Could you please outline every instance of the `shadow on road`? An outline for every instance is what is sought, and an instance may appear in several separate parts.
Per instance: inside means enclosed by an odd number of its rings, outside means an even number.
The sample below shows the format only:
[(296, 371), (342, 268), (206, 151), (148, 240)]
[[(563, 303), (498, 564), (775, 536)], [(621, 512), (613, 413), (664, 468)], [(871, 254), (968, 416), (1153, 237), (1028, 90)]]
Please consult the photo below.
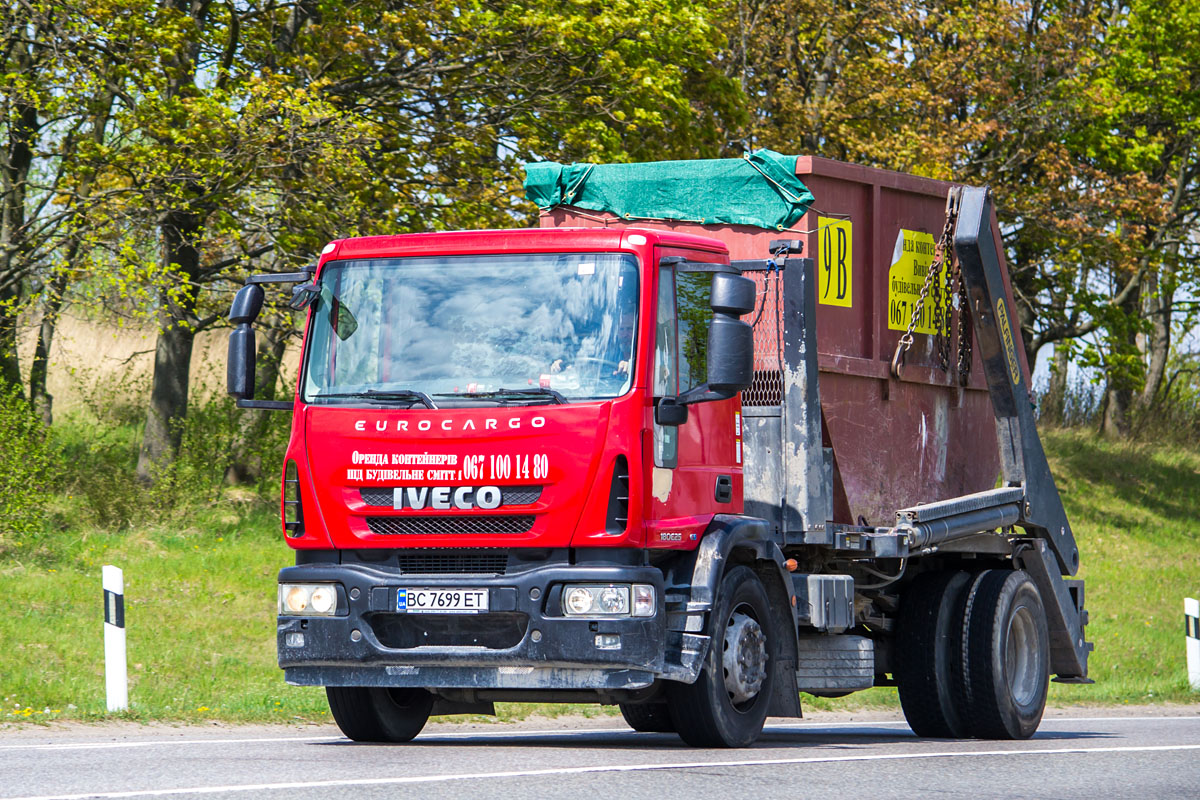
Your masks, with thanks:
[[(476, 737), (468, 735), (425, 734), (408, 743), (393, 746), (410, 748), (475, 747), (524, 747), (574, 749), (584, 747), (611, 750), (696, 751), (673, 734), (583, 730), (546, 733), (526, 733), (514, 732), (510, 735), (483, 733)], [(922, 738), (915, 736), (908, 728), (893, 728), (866, 724), (859, 728), (774, 728), (766, 730), (751, 750), (767, 748), (851, 748), (909, 743), (979, 744), (982, 740), (965, 740)], [(1035, 734), (1034, 741), (1073, 741), (1121, 738), (1118, 734), (1096, 731), (1048, 731)], [(393, 745), (338, 740), (317, 742), (306, 745), (313, 747), (389, 747)], [(1001, 747), (1009, 742), (995, 741)]]

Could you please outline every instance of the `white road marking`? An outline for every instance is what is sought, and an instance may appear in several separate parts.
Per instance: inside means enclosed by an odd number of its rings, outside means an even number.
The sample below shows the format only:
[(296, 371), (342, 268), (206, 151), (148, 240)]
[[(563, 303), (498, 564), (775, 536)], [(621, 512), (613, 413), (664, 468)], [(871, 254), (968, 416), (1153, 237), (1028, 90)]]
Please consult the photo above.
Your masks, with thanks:
[(739, 767), (780, 766), (809, 764), (949, 758), (1156, 752), (1200, 750), (1200, 744), (1181, 745), (1090, 747), (977, 751), (946, 751), (940, 752), (767, 759), (757, 759), (606, 765), (498, 772), (466, 773), (378, 778), (202, 786), (191, 787), (0, 798), (6, 800), (118, 800), (122, 798), (234, 793), (235, 792), (315, 789), (339, 787), (442, 783), (459, 781), (541, 777), (603, 773), (622, 773)]
[[(13, 750), (75, 750), (184, 745), (338, 741), (346, 738), (338, 735), (327, 736), (285, 737), (178, 739), (140, 741), (47, 743), (14, 745), (0, 745), (0, 751)], [(634, 734), (628, 727), (590, 728), (567, 730), (562, 729), (534, 731), (510, 730), (441, 731), (426, 733), (419, 738), (419, 742), (467, 738), (534, 738), (580, 736), (621, 733)], [(859, 721), (816, 723), (799, 722), (766, 725), (763, 731), (775, 733), (809, 733), (830, 729), (887, 727), (908, 728), (907, 722), (900, 720)], [(1200, 721), (1199, 714), (1193, 715), (1142, 717), (1131, 716), (1097, 717), (1062, 717), (1044, 718), (1041, 724), (1120, 722)]]
[(0, 745), (0, 750), (67, 750), (104, 749), (174, 745), (225, 744), (297, 742), (335, 741), (345, 737), (339, 736), (293, 737), (231, 738), (221, 738), (185, 740), (180, 739), (139, 741), (46, 743), (23, 745)]

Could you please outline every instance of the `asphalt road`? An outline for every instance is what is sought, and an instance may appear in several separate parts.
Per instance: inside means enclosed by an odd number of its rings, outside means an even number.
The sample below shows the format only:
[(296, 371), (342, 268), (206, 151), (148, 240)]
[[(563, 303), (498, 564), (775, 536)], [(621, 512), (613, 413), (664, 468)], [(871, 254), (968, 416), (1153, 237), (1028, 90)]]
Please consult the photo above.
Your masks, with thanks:
[(572, 800), (655, 798), (929, 798), (1085, 798), (1089, 800), (1200, 798), (1200, 707), (1176, 707), (1127, 716), (1107, 710), (1075, 711), (1066, 716), (1048, 716), (1033, 740), (1018, 742), (918, 739), (895, 714), (822, 716), (804, 721), (772, 721), (757, 746), (743, 750), (701, 750), (684, 747), (675, 736), (632, 733), (617, 719), (567, 719), (507, 725), (433, 726), (408, 745), (381, 746), (350, 743), (329, 726), (282, 727), (234, 726), (151, 727), (127, 725), (24, 727), (0, 731), (0, 800), (185, 797), (199, 800), (256, 797), (303, 800), (488, 797), (568, 798)]

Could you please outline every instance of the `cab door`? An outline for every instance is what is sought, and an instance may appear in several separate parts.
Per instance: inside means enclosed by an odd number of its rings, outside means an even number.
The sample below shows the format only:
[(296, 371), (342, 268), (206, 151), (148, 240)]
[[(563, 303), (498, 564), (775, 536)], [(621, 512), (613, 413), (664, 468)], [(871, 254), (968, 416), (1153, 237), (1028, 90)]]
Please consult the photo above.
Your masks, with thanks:
[[(646, 493), (647, 547), (692, 547), (717, 513), (741, 513), (740, 398), (689, 405), (688, 421), (677, 428), (653, 423), (647, 463), (652, 463)], [(710, 318), (711, 272), (690, 272), (662, 259), (667, 256), (682, 256), (692, 262), (717, 262), (723, 259), (716, 253), (659, 247), (656, 252), (656, 313), (652, 387), (655, 404), (664, 396), (674, 396), (706, 382), (708, 330)]]

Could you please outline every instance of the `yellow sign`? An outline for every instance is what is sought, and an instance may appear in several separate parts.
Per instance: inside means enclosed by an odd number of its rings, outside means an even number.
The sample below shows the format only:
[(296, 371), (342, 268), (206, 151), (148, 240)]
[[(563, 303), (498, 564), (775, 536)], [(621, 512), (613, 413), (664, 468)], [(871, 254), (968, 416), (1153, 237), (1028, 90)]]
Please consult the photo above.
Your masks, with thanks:
[[(892, 330), (907, 330), (932, 262), (936, 244), (933, 236), (928, 233), (901, 229), (897, 238), (888, 277), (888, 327)], [(937, 315), (934, 298), (927, 296), (914, 329), (917, 333), (934, 334)], [(950, 302), (950, 297), (942, 297), (942, 314)], [(939, 275), (937, 282), (944, 285), (944, 275)], [(931, 285), (930, 294), (934, 291)]]
[(1021, 371), (1015, 348), (1011, 325), (1003, 296), (996, 299), (996, 323), (999, 328), (1009, 370), (1010, 378), (1014, 386), (1020, 386), (1021, 380)]
[(852, 223), (848, 220), (818, 217), (818, 257), (819, 289), (818, 300), (820, 304), (845, 307), (852, 307)]

